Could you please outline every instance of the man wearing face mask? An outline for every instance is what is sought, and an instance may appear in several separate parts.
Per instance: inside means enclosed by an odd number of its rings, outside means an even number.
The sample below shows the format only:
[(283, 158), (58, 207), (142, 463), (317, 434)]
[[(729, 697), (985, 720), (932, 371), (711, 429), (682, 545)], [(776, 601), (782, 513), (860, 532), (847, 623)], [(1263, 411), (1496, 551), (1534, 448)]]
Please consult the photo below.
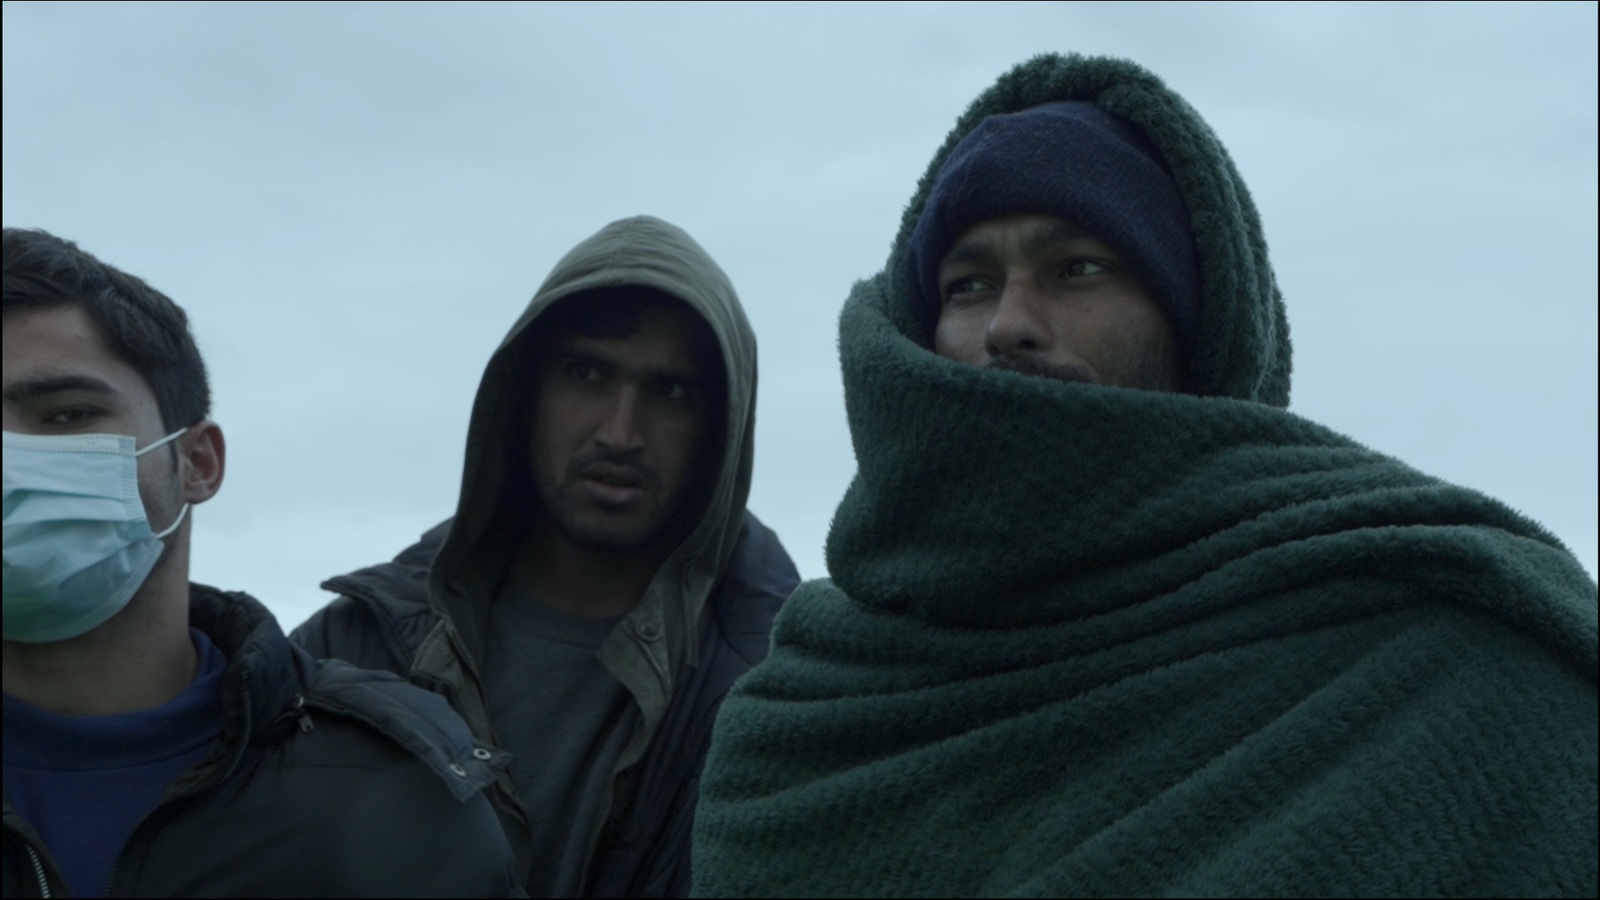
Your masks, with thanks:
[(188, 582), (191, 506), (212, 498), (224, 479), (225, 445), (220, 427), (210, 419), (207, 374), (180, 307), (141, 281), (42, 231), (4, 230), (4, 896), (286, 896), (513, 895), (510, 851), (482, 791), (505, 761), (479, 744), (441, 700), (389, 676), (313, 660), (290, 644), (265, 608), (250, 597)]

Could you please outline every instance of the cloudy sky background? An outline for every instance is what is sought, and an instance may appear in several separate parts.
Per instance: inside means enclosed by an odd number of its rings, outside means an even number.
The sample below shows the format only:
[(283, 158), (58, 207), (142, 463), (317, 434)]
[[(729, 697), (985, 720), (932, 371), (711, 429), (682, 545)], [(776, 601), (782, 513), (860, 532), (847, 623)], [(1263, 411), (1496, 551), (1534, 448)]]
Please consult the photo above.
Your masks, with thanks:
[(291, 627), (324, 602), (322, 578), (390, 557), (454, 510), (468, 410), (485, 360), (560, 254), (614, 218), (649, 212), (687, 228), (723, 266), (740, 292), (761, 343), (757, 462), (750, 507), (780, 533), (805, 577), (822, 577), (825, 529), (853, 471), (836, 351), (836, 315), (851, 283), (882, 267), (904, 204), (932, 154), (968, 102), (1010, 66), (1046, 50), (1127, 56), (1154, 70), (1204, 113), (1233, 153), (1261, 208), (1296, 342), (1294, 410), (1429, 472), (1492, 494), (1550, 527), (1594, 573), (1597, 567), (1597, 28), (1595, 4), (1206, 5), (1196, 4), (640, 5), (6, 4), (3, 25), (3, 212), (6, 226), (43, 227), (148, 280), (188, 309), (209, 367), (230, 453), (224, 491), (196, 513), (194, 579), (257, 594)]

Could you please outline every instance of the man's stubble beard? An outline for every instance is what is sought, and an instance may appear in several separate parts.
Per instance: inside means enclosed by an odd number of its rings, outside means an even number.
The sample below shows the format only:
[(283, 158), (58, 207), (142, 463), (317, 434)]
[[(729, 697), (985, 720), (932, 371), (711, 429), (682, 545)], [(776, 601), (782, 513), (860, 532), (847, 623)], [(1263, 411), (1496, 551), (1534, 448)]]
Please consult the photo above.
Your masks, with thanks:
[(675, 498), (656, 496), (660, 502), (639, 510), (627, 518), (638, 517), (631, 526), (613, 521), (607, 523), (603, 505), (599, 506), (598, 523), (581, 506), (589, 505), (579, 497), (587, 468), (598, 463), (626, 466), (635, 470), (647, 492), (659, 492), (663, 482), (658, 473), (631, 460), (628, 456), (593, 451), (570, 461), (560, 481), (556, 485), (540, 484), (536, 486), (540, 503), (559, 533), (570, 543), (586, 549), (610, 553), (629, 553), (645, 549), (656, 543), (671, 522), (670, 509), (677, 504)]
[(1173, 354), (1168, 346), (1159, 340), (1151, 339), (1140, 344), (1135, 351), (1135, 358), (1125, 372), (1114, 373), (1117, 377), (1105, 382), (1097, 381), (1087, 367), (1075, 365), (1060, 365), (1031, 354), (993, 358), (985, 367), (1069, 383), (1096, 384), (1152, 391), (1175, 392), (1180, 390), (1183, 378)]
[(576, 508), (578, 504), (559, 496), (541, 498), (547, 514), (558, 531), (572, 544), (587, 549), (610, 553), (627, 553), (639, 551), (656, 543), (669, 517), (662, 515), (659, 508), (642, 511), (646, 514), (634, 527), (621, 529), (603, 522), (586, 521), (590, 518)]

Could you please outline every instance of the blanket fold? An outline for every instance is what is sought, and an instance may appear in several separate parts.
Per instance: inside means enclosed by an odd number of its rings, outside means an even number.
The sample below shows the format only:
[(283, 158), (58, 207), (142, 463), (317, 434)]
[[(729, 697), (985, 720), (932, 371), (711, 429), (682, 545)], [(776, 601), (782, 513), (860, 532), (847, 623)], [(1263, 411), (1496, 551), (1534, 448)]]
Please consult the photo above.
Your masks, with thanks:
[[(1206, 397), (1070, 384), (951, 363), (921, 344), (892, 270), (856, 285), (840, 318), (841, 362), (859, 471), (836, 514), (827, 549), (831, 580), (803, 584), (778, 617), (770, 658), (738, 684), (724, 705), (704, 774), (695, 836), (694, 888), (699, 895), (1593, 895), (1600, 884), (1596, 863), (1597, 587), (1554, 536), (1498, 502), (1432, 478), (1284, 410), (1240, 379)], [(1002, 87), (1095, 68), (1097, 60), (1048, 58), (1002, 80)], [(1285, 341), (1268, 316), (1255, 315), (1256, 348)]]

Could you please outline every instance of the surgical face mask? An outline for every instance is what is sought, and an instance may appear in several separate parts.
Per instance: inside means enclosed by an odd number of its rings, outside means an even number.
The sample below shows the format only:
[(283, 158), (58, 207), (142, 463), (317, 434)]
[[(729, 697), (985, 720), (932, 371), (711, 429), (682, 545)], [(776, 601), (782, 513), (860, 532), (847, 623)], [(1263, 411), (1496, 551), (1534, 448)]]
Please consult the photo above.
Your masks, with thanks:
[(154, 568), (163, 550), (161, 539), (178, 528), (189, 508), (186, 503), (174, 521), (159, 534), (152, 531), (138, 490), (137, 457), (181, 436), (185, 428), (136, 452), (134, 437), (108, 434), (54, 436), (3, 433), (3, 631), (5, 640), (42, 644), (70, 639), (97, 627), (123, 609)]

